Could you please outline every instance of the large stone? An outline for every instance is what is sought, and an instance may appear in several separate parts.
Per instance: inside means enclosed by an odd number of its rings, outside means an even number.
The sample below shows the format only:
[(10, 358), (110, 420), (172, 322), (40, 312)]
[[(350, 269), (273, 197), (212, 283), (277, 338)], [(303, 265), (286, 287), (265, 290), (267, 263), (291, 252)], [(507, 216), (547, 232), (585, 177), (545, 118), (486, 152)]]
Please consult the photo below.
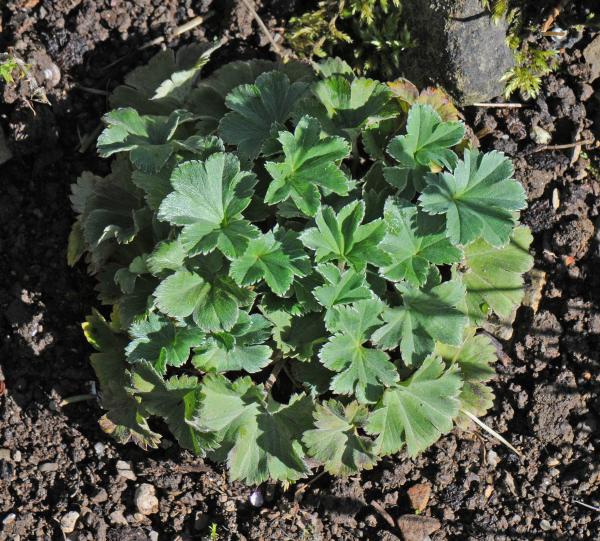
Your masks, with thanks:
[(505, 21), (494, 23), (487, 12), (482, 8), (480, 0), (412, 0), (402, 3), (408, 26), (419, 45), (406, 52), (404, 75), (420, 88), (430, 84), (442, 86), (455, 100), (464, 105), (488, 100), (501, 94), (505, 88), (501, 78), (514, 65), (513, 55), (506, 43), (507, 26)]

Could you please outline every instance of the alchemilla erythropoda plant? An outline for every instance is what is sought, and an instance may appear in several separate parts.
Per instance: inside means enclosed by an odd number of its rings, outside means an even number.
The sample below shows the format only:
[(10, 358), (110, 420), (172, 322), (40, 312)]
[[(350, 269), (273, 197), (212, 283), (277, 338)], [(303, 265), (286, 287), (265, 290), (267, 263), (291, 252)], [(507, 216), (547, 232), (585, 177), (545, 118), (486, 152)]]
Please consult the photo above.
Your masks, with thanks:
[(405, 80), (387, 84), (355, 76), (344, 62), (330, 59), (317, 66), (257, 60), (225, 64), (204, 79), (198, 75), (212, 50), (194, 45), (177, 52), (164, 51), (130, 75), (114, 93), (97, 146), (102, 157), (114, 156), (111, 173), (104, 177), (84, 173), (73, 187), (72, 202), (78, 217), (70, 237), (69, 258), (71, 265), (84, 255), (102, 303), (113, 307), (108, 318), (95, 311), (83, 326), (96, 351), (90, 359), (100, 382), (104, 429), (122, 441), (132, 440), (145, 447), (155, 447), (167, 428), (181, 446), (227, 464), (232, 477), (253, 484), (270, 479), (293, 483), (319, 464), (336, 476), (371, 468), (382, 457), (406, 449), (410, 456), (422, 451), (464, 419), (464, 411), (481, 416), (492, 404), (493, 395), (487, 383), (494, 374), (495, 349), (487, 335), (477, 332), (490, 313), (502, 322), (521, 301), (523, 273), (531, 267), (529, 231), (517, 221), (526, 201), (522, 186), (514, 180), (512, 163), (500, 152), (483, 153), (471, 147), (454, 109), (435, 92), (420, 96)]

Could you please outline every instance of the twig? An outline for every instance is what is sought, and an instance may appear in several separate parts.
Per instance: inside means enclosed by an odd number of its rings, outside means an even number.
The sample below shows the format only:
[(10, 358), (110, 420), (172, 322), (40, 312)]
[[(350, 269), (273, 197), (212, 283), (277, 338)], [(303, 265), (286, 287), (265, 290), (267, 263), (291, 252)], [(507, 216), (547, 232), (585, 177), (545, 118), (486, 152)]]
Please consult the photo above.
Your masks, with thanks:
[(264, 385), (265, 390), (268, 394), (275, 383), (279, 374), (283, 367), (285, 363), (285, 359), (281, 359), (277, 361), (267, 381)]
[(242, 2), (254, 18), (267, 39), (271, 44), (276, 53), (283, 58), (285, 55), (279, 44), (275, 40), (271, 34), (269, 30), (261, 18), (253, 7), (248, 0), (241, 0)]
[(534, 150), (532, 152), (539, 152), (549, 150), (559, 150), (573, 148), (579, 146), (587, 146), (595, 143), (595, 139), (585, 139), (587, 140), (574, 141), (576, 142), (566, 144), (542, 145)]
[(553, 8), (550, 14), (547, 18), (543, 24), (541, 28), (541, 32), (543, 33), (547, 32), (554, 23), (556, 19), (560, 14), (563, 8), (568, 2), (570, 0), (561, 0), (556, 7)]
[(78, 150), (81, 154), (85, 153), (90, 146), (97, 138), (100, 134), (103, 127), (101, 123), (92, 131), (86, 134), (81, 139), (80, 144)]
[(319, 473), (315, 475), (312, 479), (304, 483), (300, 484), (295, 492), (294, 496), (294, 500), (296, 503), (300, 501), (300, 497), (303, 492), (311, 485), (324, 475), (325, 475), (326, 471), (324, 470)]
[(527, 106), (521, 103), (513, 103), (515, 102), (507, 103), (501, 103), (481, 102), (477, 102), (470, 105), (477, 107), (490, 108), (526, 108)]
[(474, 415), (470, 412), (464, 409), (459, 410), (468, 417), (484, 430), (506, 446), (521, 458), (523, 458), (523, 454), (513, 446), (504, 438), (490, 427), (484, 423)]
[[(184, 33), (193, 29), (198, 26), (204, 22), (205, 18), (204, 16), (197, 16), (177, 27), (175, 29), (173, 32), (173, 37), (177, 37)], [(166, 40), (166, 36), (160, 36), (141, 46), (139, 50), (144, 50), (153, 46), (158, 45), (162, 43)]]
[(370, 504), (386, 521), (392, 528), (393, 528), (397, 527), (393, 519), (389, 513), (376, 501), (371, 501)]
[[(214, 14), (213, 12), (209, 12), (202, 16), (195, 17), (175, 28), (172, 34), (173, 37), (177, 37), (184, 33), (193, 29), (201, 24)], [(166, 37), (164, 35), (153, 39), (142, 45), (135, 51), (126, 55), (103, 67), (102, 70), (107, 70), (113, 67), (132, 55), (138, 52), (149, 48), (156, 45), (159, 45), (166, 41)]]

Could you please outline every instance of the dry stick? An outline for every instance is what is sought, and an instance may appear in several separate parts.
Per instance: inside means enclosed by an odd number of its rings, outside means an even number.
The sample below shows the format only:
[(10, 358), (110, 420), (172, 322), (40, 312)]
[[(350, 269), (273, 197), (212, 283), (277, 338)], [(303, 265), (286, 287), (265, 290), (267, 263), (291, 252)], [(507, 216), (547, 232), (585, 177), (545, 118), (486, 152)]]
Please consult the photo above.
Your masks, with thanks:
[(459, 410), (468, 417), (484, 430), (506, 446), (521, 458), (523, 458), (523, 454), (519, 451), (503, 437), (483, 422), (470, 412), (464, 409)]
[(326, 471), (324, 470), (317, 474), (310, 480), (305, 483), (300, 484), (295, 492), (294, 496), (294, 500), (296, 503), (299, 502), (301, 494), (312, 484), (324, 475), (325, 475)]
[[(177, 37), (184, 33), (193, 29), (203, 23), (206, 17), (201, 16), (197, 16), (177, 27), (175, 29), (173, 33), (173, 37)], [(155, 45), (158, 45), (162, 43), (166, 40), (166, 36), (160, 36), (141, 46), (139, 50), (144, 50)]]
[(268, 394), (276, 381), (279, 374), (283, 367), (285, 363), (285, 359), (280, 359), (275, 365), (267, 381), (264, 385), (264, 391)]
[(393, 528), (397, 527), (393, 519), (389, 513), (376, 501), (371, 501), (370, 504), (386, 521), (392, 528)]
[(587, 140), (574, 141), (576, 142), (565, 144), (543, 145), (535, 149), (533, 152), (538, 152), (548, 150), (559, 150), (573, 148), (579, 146), (585, 146), (596, 143), (594, 139), (585, 139)]
[(520, 103), (505, 103), (478, 102), (470, 105), (477, 107), (492, 108), (523, 108), (528, 106)]
[(541, 28), (542, 33), (547, 32), (554, 23), (556, 19), (560, 14), (563, 8), (570, 0), (561, 0), (556, 7), (553, 8), (550, 14), (546, 20), (543, 24)]
[[(172, 36), (177, 37), (184, 33), (193, 29), (198, 26), (207, 19), (213, 15), (213, 12), (209, 12), (204, 16), (198, 16), (193, 18), (174, 29)], [(126, 55), (103, 67), (102, 70), (110, 69), (121, 62), (132, 54), (139, 51), (144, 50), (153, 46), (158, 45), (166, 41), (166, 36), (159, 36), (141, 46), (135, 51)]]
[(251, 14), (256, 21), (265, 36), (271, 44), (275, 51), (280, 57), (284, 57), (285, 55), (279, 44), (275, 40), (271, 34), (269, 30), (261, 18), (253, 7), (248, 0), (241, 0), (242, 2)]

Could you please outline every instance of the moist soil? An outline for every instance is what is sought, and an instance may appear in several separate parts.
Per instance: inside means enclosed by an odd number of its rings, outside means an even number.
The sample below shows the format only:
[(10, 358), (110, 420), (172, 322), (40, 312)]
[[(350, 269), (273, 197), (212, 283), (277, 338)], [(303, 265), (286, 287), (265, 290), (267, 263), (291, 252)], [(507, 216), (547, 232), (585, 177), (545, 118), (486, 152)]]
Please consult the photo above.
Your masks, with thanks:
[[(234, 58), (269, 57), (268, 43), (241, 1), (143, 0), (11, 0), (2, 3), (0, 49), (10, 48), (32, 66), (31, 71), (50, 103), (35, 102), (24, 82), (4, 89), (0, 121), (14, 157), (0, 169), (0, 540), (65, 539), (66, 518), (78, 516), (70, 540), (210, 539), (210, 526), (215, 523), (218, 539), (403, 540), (397, 519), (413, 512), (409, 494), (432, 492), (419, 516), (412, 524), (431, 524), (431, 540), (597, 540), (600, 536), (600, 512), (584, 505), (600, 506), (599, 369), (600, 334), (599, 211), (600, 174), (592, 153), (581, 149), (542, 150), (532, 137), (538, 126), (550, 134), (554, 145), (599, 137), (600, 109), (581, 50), (587, 38), (562, 53), (559, 71), (545, 79), (540, 97), (521, 109), (467, 109), (464, 115), (485, 148), (503, 150), (515, 161), (517, 178), (526, 186), (530, 204), (522, 220), (533, 229), (536, 274), (528, 304), (518, 311), (512, 337), (499, 343), (494, 407), (483, 420), (523, 451), (522, 459), (480, 430), (453, 431), (416, 460), (402, 454), (383, 460), (375, 469), (347, 479), (318, 476), (286, 489), (280, 486), (261, 486), (262, 506), (252, 506), (249, 487), (229, 482), (224, 467), (200, 460), (166, 440), (159, 449), (146, 452), (132, 445), (116, 445), (96, 424), (102, 410), (94, 400), (61, 405), (63, 398), (89, 393), (95, 385), (80, 324), (95, 304), (94, 282), (82, 266), (66, 267), (66, 242), (73, 218), (68, 199), (70, 185), (83, 170), (105, 173), (109, 164), (96, 156), (93, 139), (107, 106), (105, 93), (122, 81), (123, 75), (155, 53), (158, 47), (139, 48), (160, 35), (170, 47), (179, 45), (173, 29), (199, 14), (207, 20), (183, 36), (186, 41), (225, 37), (212, 65)], [(275, 35), (299, 2), (271, 1), (255, 7)], [(136, 512), (135, 491), (143, 482), (155, 486), (159, 511), (148, 516)], [(403, 539), (425, 539), (414, 530)]]

